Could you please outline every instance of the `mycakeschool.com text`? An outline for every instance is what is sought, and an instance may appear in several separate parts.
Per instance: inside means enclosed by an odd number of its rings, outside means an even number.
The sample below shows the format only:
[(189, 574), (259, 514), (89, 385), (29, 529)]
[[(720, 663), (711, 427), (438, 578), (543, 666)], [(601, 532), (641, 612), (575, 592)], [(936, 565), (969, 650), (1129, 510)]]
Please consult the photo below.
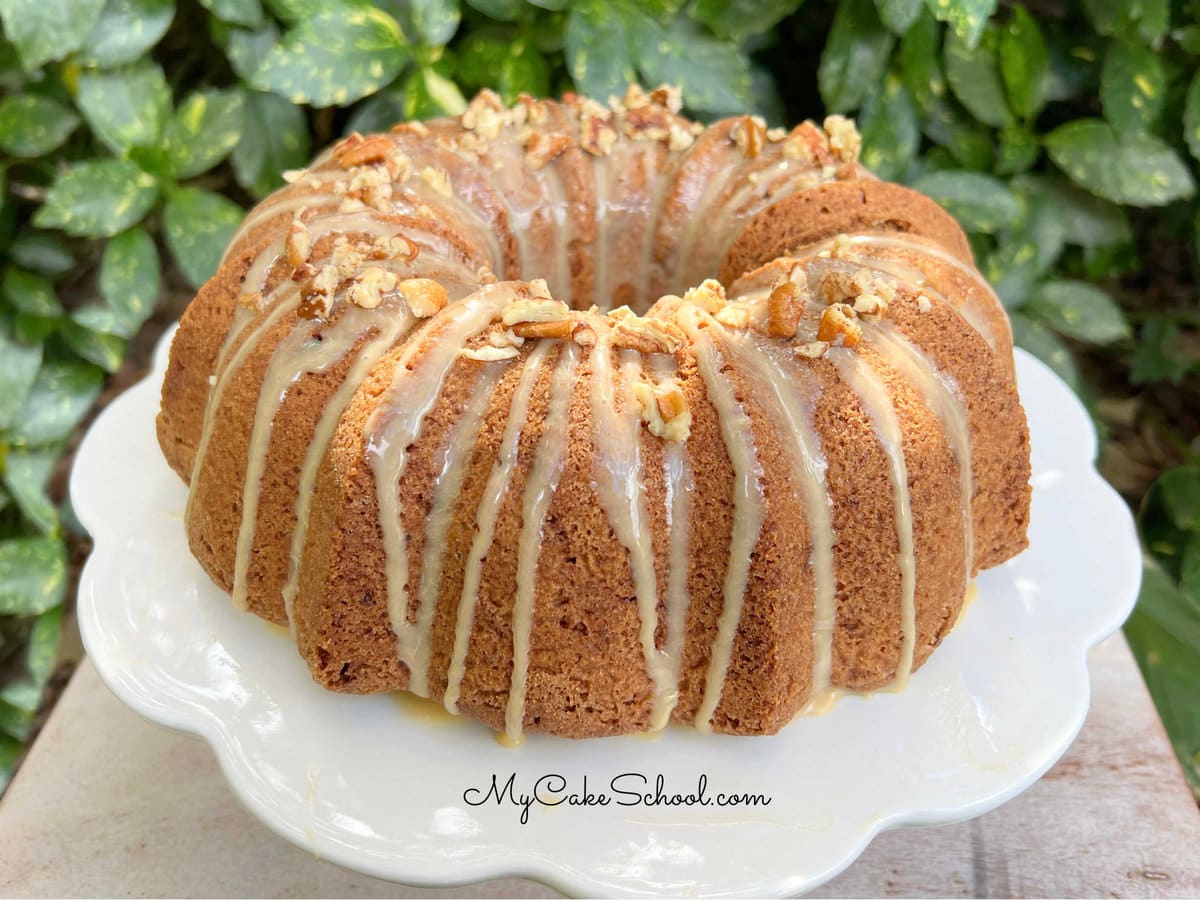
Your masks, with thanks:
[(767, 807), (773, 799), (765, 793), (718, 791), (711, 787), (707, 774), (699, 774), (695, 782), (684, 785), (669, 785), (664, 774), (650, 775), (634, 772), (616, 775), (596, 787), (585, 774), (574, 781), (558, 774), (547, 774), (520, 782), (516, 773), (505, 775), (493, 773), (488, 781), (464, 790), (461, 799), (470, 806), (510, 806), (519, 811), (520, 824), (528, 824), (532, 808), (570, 807), (583, 808), (614, 807)]

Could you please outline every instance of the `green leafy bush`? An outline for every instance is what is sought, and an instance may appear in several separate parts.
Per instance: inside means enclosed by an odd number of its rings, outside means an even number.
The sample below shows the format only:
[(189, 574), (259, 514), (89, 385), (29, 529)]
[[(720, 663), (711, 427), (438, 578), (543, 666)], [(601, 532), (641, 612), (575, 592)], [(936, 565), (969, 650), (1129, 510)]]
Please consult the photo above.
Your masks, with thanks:
[[(751, 108), (778, 125), (835, 112), (857, 115), (864, 138), (864, 161), (883, 177), (908, 182), (946, 204), (968, 231), (979, 262), (1009, 310), (1018, 343), (1043, 359), (1084, 396), (1110, 440), (1150, 427), (1160, 452), (1121, 485), (1136, 503), (1155, 474), (1165, 469), (1142, 514), (1149, 548), (1158, 559), (1130, 632), (1194, 783), (1200, 784), (1194, 698), (1200, 663), (1200, 470), (1195, 457), (1199, 318), (1193, 284), (1196, 160), (1200, 152), (1200, 1), (1078, 0), (1022, 4), (980, 0), (424, 0), (0, 0), (0, 196), (0, 663), (0, 774), (26, 737), (51, 663), (69, 578), (63, 512), (47, 494), (47, 481), (106, 377), (121, 366), (130, 340), (173, 287), (199, 284), (211, 273), (244, 208), (280, 184), (280, 173), (346, 131), (381, 129), (398, 120), (460, 112), (468, 95), (487, 85), (503, 94), (618, 93), (631, 80), (680, 83), (690, 112), (703, 118)], [(1109, 413), (1137, 404), (1133, 420)]]

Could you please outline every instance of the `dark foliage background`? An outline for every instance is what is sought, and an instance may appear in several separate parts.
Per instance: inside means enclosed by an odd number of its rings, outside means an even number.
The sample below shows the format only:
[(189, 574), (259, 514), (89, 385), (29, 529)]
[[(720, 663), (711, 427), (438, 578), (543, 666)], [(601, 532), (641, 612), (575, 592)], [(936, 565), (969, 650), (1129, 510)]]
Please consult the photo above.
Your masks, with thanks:
[(866, 163), (883, 177), (910, 183), (944, 203), (969, 231), (979, 263), (1010, 310), (1018, 343), (1051, 364), (1085, 399), (1102, 437), (1104, 473), (1138, 510), (1148, 557), (1140, 608), (1126, 628), (1193, 786), (1200, 786), (1200, 316), (1195, 287), (1195, 179), (1200, 148), (1200, 0), (840, 0), (384, 0), (0, 0), (0, 674), (0, 788), (29, 735), (54, 663), (70, 581), (70, 553), (83, 543), (61, 494), (71, 437), (157, 307), (207, 278), (246, 207), (281, 183), (278, 176), (345, 131), (383, 129), (398, 120), (460, 112), (469, 94), (486, 85), (504, 94), (620, 93), (628, 81), (680, 83), (689, 111), (703, 119), (752, 108), (777, 125), (838, 111), (859, 117)]

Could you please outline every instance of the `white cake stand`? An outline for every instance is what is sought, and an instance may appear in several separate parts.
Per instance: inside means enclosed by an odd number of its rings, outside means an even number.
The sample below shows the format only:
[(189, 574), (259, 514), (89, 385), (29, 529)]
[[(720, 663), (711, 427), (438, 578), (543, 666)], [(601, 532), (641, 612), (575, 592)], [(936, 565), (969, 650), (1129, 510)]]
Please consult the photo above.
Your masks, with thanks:
[[(285, 632), (237, 611), (188, 553), (182, 522), (186, 490), (161, 457), (153, 432), (169, 334), (159, 348), (153, 374), (114, 402), (95, 423), (79, 452), (70, 487), (75, 510), (96, 541), (79, 586), (79, 620), (88, 652), (103, 679), (124, 702), (152, 721), (200, 735), (212, 745), (233, 790), (258, 817), (287, 839), (347, 868), (407, 884), (445, 886), (504, 876), (527, 876), (574, 894), (787, 895), (809, 890), (840, 872), (885, 828), (960, 820), (987, 812), (1026, 789), (1064, 753), (1084, 721), (1089, 701), (1087, 650), (1119, 627), (1135, 602), (1140, 573), (1140, 552), (1130, 511), (1093, 469), (1095, 441), (1089, 418), (1068, 388), (1037, 360), (1018, 351), (1016, 368), (1032, 435), (1034, 492), (1029, 549), (1015, 560), (979, 576), (977, 597), (961, 622), (903, 693), (842, 700), (828, 715), (798, 720), (774, 738), (734, 738), (670, 729), (656, 740), (624, 738), (576, 742), (533, 735), (519, 750), (502, 747), (485, 728), (466, 721), (434, 722), (393, 698), (329, 694), (314, 685)], [(633, 802), (633, 791), (654, 793), (660, 775), (666, 794), (697, 794), (703, 778), (707, 806)], [(539, 791), (523, 825), (521, 804), (487, 797), (494, 776), (501, 789), (513, 775), (513, 796)], [(721, 806), (717, 795), (760, 794), (769, 804)], [(572, 805), (566, 797), (581, 792), (609, 795), (608, 805)]]

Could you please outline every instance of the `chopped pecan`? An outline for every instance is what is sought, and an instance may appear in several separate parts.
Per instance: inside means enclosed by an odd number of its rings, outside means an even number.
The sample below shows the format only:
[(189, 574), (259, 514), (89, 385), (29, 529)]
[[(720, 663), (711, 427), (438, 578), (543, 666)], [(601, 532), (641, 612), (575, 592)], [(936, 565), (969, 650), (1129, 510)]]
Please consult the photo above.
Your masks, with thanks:
[(294, 267), (298, 267), (307, 262), (311, 253), (312, 241), (310, 233), (300, 219), (303, 210), (293, 218), (285, 243), (285, 255), (288, 262)]
[(795, 347), (794, 351), (797, 356), (812, 359), (823, 357), (828, 350), (830, 345), (829, 342), (817, 340), (806, 343)]
[(543, 299), (548, 300), (553, 298), (547, 282), (544, 278), (539, 278), (528, 281), (523, 289), (524, 295), (536, 299)]
[(391, 259), (411, 262), (415, 260), (419, 252), (419, 246), (398, 235), (376, 237), (369, 249), (369, 258), (374, 259)]
[(347, 292), (347, 297), (350, 302), (364, 309), (375, 309), (382, 303), (383, 295), (395, 289), (397, 285), (397, 277), (394, 271), (377, 266), (367, 266), (353, 279)]
[(502, 322), (508, 326), (531, 322), (549, 322), (568, 319), (570, 310), (566, 303), (557, 300), (533, 297), (516, 299), (505, 308), (502, 314)]
[(301, 319), (312, 320), (327, 317), (332, 306), (332, 296), (316, 293), (304, 293), (297, 307), (297, 314)]
[(428, 127), (422, 122), (418, 120), (413, 120), (397, 123), (391, 129), (392, 134), (410, 134), (420, 137), (424, 137), (428, 135), (429, 131)]
[(572, 337), (575, 327), (575, 322), (569, 318), (563, 318), (550, 321), (539, 321), (521, 322), (512, 326), (512, 333), (521, 338), (550, 338), (563, 339)]
[(877, 295), (872, 293), (863, 293), (856, 298), (853, 305), (855, 312), (862, 318), (869, 321), (879, 319), (886, 315), (888, 307), (887, 303)]
[(300, 286), (300, 303), (298, 307), (298, 313), (302, 318), (313, 319), (327, 316), (332, 306), (333, 296), (340, 282), (340, 276), (335, 265), (325, 265), (304, 281)]
[(663, 84), (651, 91), (649, 95), (651, 101), (658, 105), (663, 107), (673, 114), (678, 114), (682, 108), (682, 92), (680, 86)]
[(491, 90), (484, 89), (472, 99), (461, 118), (461, 123), (464, 129), (477, 132), (486, 139), (494, 140), (506, 123), (506, 110), (499, 96)]
[(749, 310), (745, 305), (737, 304), (727, 304), (717, 311), (714, 317), (720, 323), (728, 327), (739, 329), (747, 329), (750, 324), (750, 315)]
[(670, 138), (670, 128), (674, 121), (670, 112), (664, 107), (647, 104), (627, 109), (624, 120), (624, 129), (627, 136), (648, 140), (664, 140)]
[(581, 134), (580, 139), (580, 144), (583, 150), (594, 156), (608, 156), (616, 144), (617, 132), (612, 126), (610, 117), (592, 114), (584, 114), (580, 121)]
[(617, 321), (613, 326), (612, 342), (615, 347), (632, 349), (644, 353), (675, 353), (684, 344), (684, 334), (675, 324), (661, 320), (632, 316)]
[(636, 83), (630, 83), (621, 102), (625, 111), (640, 109), (650, 104), (650, 98), (642, 87)]
[(668, 380), (658, 385), (652, 385), (642, 381), (633, 382), (632, 389), (641, 409), (641, 417), (650, 432), (656, 436), (673, 441), (683, 441), (690, 435), (691, 413), (685, 396), (673, 381)]
[(597, 336), (595, 331), (590, 324), (582, 320), (575, 320), (572, 335), (572, 340), (577, 344), (581, 346), (592, 346), (596, 344), (597, 340)]
[(726, 297), (723, 285), (714, 279), (707, 279), (699, 285), (686, 291), (683, 300), (692, 303), (711, 315), (716, 315), (726, 305)]
[(803, 293), (798, 285), (790, 281), (784, 281), (773, 289), (767, 298), (767, 333), (773, 336), (790, 338), (795, 336), (797, 328), (804, 312), (804, 300)]
[(730, 135), (735, 143), (747, 158), (754, 159), (759, 156), (766, 141), (766, 130), (764, 124), (755, 117), (747, 115), (740, 117), (731, 128)]
[(345, 169), (383, 161), (394, 148), (394, 142), (388, 135), (376, 134), (364, 138), (361, 134), (354, 132), (338, 144), (333, 151), (333, 155), (340, 165)]
[(817, 340), (831, 343), (840, 338), (843, 346), (853, 349), (859, 342), (862, 335), (862, 328), (852, 307), (843, 303), (834, 303), (824, 310), (818, 327)]
[(562, 154), (571, 146), (571, 137), (561, 133), (545, 133), (533, 131), (525, 143), (525, 160), (527, 165), (536, 171), (543, 168)]
[(834, 155), (838, 160), (844, 163), (853, 163), (857, 161), (861, 150), (861, 137), (853, 121), (841, 115), (830, 115), (824, 121), (824, 129), (828, 136), (828, 144)]
[(802, 160), (813, 166), (823, 166), (830, 163), (832, 159), (826, 133), (810, 121), (806, 121), (795, 127), (784, 141), (783, 152), (785, 158)]
[(673, 120), (669, 128), (668, 149), (672, 151), (680, 151), (688, 148), (695, 142), (695, 136), (693, 131), (685, 125)]
[(442, 284), (430, 278), (411, 278), (399, 282), (397, 286), (400, 294), (414, 315), (419, 318), (427, 318), (445, 308), (449, 301), (448, 292)]

